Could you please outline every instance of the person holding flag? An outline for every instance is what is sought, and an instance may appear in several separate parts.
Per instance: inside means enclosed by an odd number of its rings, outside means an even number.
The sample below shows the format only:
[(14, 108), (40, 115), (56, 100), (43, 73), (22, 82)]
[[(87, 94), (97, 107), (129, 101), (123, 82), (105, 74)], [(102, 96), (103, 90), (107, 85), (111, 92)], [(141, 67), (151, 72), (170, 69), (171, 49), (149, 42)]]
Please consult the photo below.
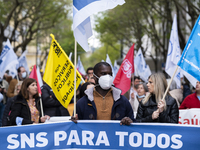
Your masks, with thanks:
[(76, 107), (77, 112), (75, 118), (74, 116), (70, 119), (76, 123), (78, 119), (83, 120), (121, 120), (120, 124), (124, 124), (128, 125), (133, 122), (135, 122), (133, 111), (129, 102), (125, 97), (121, 95), (121, 90), (112, 86), (113, 79), (112, 75), (112, 71), (111, 67), (108, 63), (104, 62), (98, 62), (94, 67), (94, 76), (96, 83), (95, 87), (90, 88), (85, 91), (86, 96), (83, 97), (77, 102)]
[(36, 79), (28, 78), (24, 80), (22, 84), (21, 89), (14, 102), (11, 109), (10, 119), (11, 125), (19, 125), (32, 124), (36, 124), (40, 122), (44, 122), (47, 120), (45, 119), (50, 119), (50, 116), (46, 115), (45, 116), (41, 116), (41, 110), (39, 97), (37, 85)]
[(137, 118), (136, 116), (137, 122), (151, 122), (170, 123), (178, 123), (179, 117), (179, 111), (177, 103), (175, 99), (168, 94), (167, 95), (164, 100), (160, 100), (162, 99), (167, 88), (167, 82), (165, 77), (164, 74), (160, 73), (157, 73), (153, 74), (149, 77), (147, 86), (149, 91), (149, 94), (146, 95), (144, 99), (140, 102), (137, 113)]

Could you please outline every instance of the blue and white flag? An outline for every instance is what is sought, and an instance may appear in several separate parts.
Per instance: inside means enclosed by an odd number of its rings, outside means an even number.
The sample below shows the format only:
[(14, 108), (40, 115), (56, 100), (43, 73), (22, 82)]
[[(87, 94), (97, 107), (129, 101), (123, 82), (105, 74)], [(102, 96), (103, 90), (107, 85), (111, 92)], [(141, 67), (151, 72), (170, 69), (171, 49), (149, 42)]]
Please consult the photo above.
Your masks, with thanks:
[(117, 6), (117, 5), (121, 5), (125, 3), (125, 1), (123, 0), (73, 0), (73, 24), (74, 36), (76, 40), (85, 51), (89, 51), (89, 48), (87, 39), (92, 36), (92, 30), (91, 26), (90, 17), (91, 15), (98, 12), (108, 10), (106, 9), (111, 9)]
[[(178, 61), (179, 61), (181, 56), (181, 52), (179, 42), (177, 26), (177, 21), (176, 14), (175, 14), (173, 22), (172, 27), (170, 38), (168, 49), (168, 52), (166, 62), (165, 72), (171, 77), (172, 77), (176, 69)], [(183, 77), (182, 73), (180, 68), (179, 68), (175, 75), (173, 79), (176, 83), (178, 88), (182, 87), (181, 86), (181, 80), (180, 82), (181, 77)]]
[(80, 56), (78, 56), (77, 70), (78, 70), (81, 75), (86, 75), (85, 69), (84, 68), (80, 59)]
[(114, 79), (116, 75), (114, 71), (114, 68), (108, 54), (106, 56), (106, 61), (109, 65), (110, 64), (112, 70), (113, 76), (112, 74), (113, 78)]
[(141, 79), (146, 82), (148, 81), (148, 77), (151, 75), (151, 71), (149, 67), (146, 63), (142, 52), (140, 48), (137, 53), (135, 58), (134, 59), (134, 64), (136, 75), (140, 76)]
[(3, 76), (6, 70), (8, 70), (12, 67), (17, 65), (19, 63), (16, 55), (14, 52), (9, 40), (10, 39), (8, 39), (1, 53), (0, 58), (0, 78), (3, 78)]
[(182, 54), (180, 61), (179, 60), (178, 64), (183, 70), (187, 72), (199, 81), (200, 81), (200, 45), (199, 47), (200, 39), (200, 15), (197, 20), (195, 26), (193, 28), (192, 32), (186, 45)]
[(26, 57), (27, 51), (28, 50), (24, 51), (23, 53), (18, 60), (19, 62), (19, 63), (16, 68), (18, 69), (19, 67), (23, 66), (29, 75), (29, 73), (30, 73), (27, 61)]

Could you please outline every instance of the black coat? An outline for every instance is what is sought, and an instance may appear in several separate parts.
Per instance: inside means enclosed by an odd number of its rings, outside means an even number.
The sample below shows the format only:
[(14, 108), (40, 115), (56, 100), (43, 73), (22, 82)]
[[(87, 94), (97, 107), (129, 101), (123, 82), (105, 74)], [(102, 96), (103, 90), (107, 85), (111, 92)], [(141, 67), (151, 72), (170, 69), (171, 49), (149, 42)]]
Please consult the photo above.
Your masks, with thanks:
[[(27, 102), (23, 96), (21, 95), (17, 95), (15, 101), (14, 99), (14, 104), (12, 105), (10, 117), (9, 116), (11, 124), (12, 125), (16, 125), (16, 118), (19, 117), (23, 118), (22, 125), (28, 124), (32, 124), (34, 122), (32, 121), (31, 120), (31, 114), (30, 109)], [(37, 111), (41, 112), (40, 105), (39, 97), (35, 99), (36, 107), (39, 110)], [(41, 117), (41, 113), (40, 112), (40, 117)]]
[(2, 126), (9, 126), (10, 124), (10, 120), (9, 115), (11, 111), (11, 108), (14, 103), (15, 100), (17, 96), (13, 96), (15, 97), (8, 98), (5, 108), (3, 114), (2, 122)]
[(44, 84), (41, 89), (42, 89), (42, 98), (44, 113), (45, 115), (49, 115), (50, 117), (55, 116), (69, 116), (69, 113), (67, 109), (63, 107), (59, 101), (58, 101), (53, 92), (51, 88), (46, 84)]
[(136, 118), (137, 122), (149, 122), (172, 123), (178, 123), (179, 115), (179, 111), (177, 103), (175, 99), (169, 95), (167, 95), (165, 99), (167, 107), (168, 108), (161, 113), (160, 114), (158, 119), (153, 120), (152, 117), (153, 112), (157, 110), (157, 105), (154, 94), (153, 94), (145, 104), (144, 104), (141, 102), (140, 102), (137, 113), (137, 117)]

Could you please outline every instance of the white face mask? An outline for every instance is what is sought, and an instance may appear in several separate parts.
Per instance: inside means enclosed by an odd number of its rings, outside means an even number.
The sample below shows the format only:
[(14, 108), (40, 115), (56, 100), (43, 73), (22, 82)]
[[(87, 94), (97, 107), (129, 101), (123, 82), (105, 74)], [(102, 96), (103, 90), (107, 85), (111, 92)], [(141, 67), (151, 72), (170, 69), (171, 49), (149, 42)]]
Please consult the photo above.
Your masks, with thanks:
[(113, 82), (113, 77), (107, 74), (108, 75), (104, 75), (100, 77), (97, 77), (95, 74), (93, 75), (99, 79), (99, 84), (102, 89), (107, 90), (110, 88)]
[(22, 78), (26, 78), (27, 75), (26, 72), (23, 72), (22, 74)]

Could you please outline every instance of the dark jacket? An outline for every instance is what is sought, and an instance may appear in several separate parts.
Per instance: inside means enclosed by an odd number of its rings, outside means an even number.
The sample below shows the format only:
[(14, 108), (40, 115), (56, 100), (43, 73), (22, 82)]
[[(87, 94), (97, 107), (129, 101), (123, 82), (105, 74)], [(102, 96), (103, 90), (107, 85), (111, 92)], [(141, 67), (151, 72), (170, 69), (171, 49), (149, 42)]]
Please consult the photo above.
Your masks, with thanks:
[[(135, 122), (137, 121), (134, 118), (134, 116), (132, 108), (128, 100), (123, 96), (119, 94), (121, 93), (119, 89), (112, 87), (113, 91), (112, 90), (113, 94), (114, 103), (112, 109), (111, 116), (111, 120), (120, 120), (125, 117), (128, 117), (132, 119), (134, 123)], [(78, 115), (78, 119), (83, 120), (96, 120), (97, 118), (97, 112), (96, 107), (94, 102), (93, 93), (94, 87), (87, 90), (86, 91), (86, 96), (83, 97), (77, 102), (76, 107), (76, 112)]]
[(53, 92), (51, 88), (51, 87), (46, 84), (44, 84), (41, 89), (42, 91), (42, 98), (44, 113), (45, 115), (49, 115), (50, 117), (55, 116), (70, 116), (68, 110), (62, 106), (60, 102), (58, 101)]
[[(33, 122), (31, 120), (31, 114), (30, 109), (27, 102), (23, 96), (21, 95), (17, 95), (13, 105), (12, 106), (11, 110), (10, 119), (11, 125), (16, 125), (16, 118), (19, 117), (23, 118), (22, 125), (28, 124), (32, 124)], [(41, 112), (40, 105), (39, 97), (35, 99), (36, 107), (39, 110), (37, 111)], [(40, 117), (41, 117), (41, 113), (40, 112)]]
[(11, 111), (11, 108), (14, 103), (15, 100), (17, 96), (13, 96), (15, 97), (8, 98), (7, 103), (4, 110), (3, 115), (2, 122), (2, 126), (9, 126), (10, 124), (10, 120), (9, 115)]
[(136, 118), (137, 122), (152, 122), (169, 123), (178, 123), (179, 115), (179, 111), (178, 106), (175, 99), (169, 95), (167, 95), (165, 99), (167, 107), (166, 112), (165, 110), (161, 113), (160, 114), (158, 119), (153, 120), (152, 117), (153, 112), (157, 110), (157, 104), (155, 99), (155, 95), (152, 95), (147, 102), (148, 103), (143, 104), (142, 101), (140, 102), (137, 113), (137, 117)]

